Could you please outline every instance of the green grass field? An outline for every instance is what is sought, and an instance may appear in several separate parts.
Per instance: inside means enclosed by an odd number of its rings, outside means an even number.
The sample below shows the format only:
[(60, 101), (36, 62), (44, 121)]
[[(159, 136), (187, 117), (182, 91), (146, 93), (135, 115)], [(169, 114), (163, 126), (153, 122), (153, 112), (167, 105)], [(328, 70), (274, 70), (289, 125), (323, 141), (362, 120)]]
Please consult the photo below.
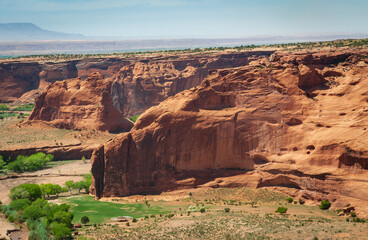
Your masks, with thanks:
[[(339, 217), (334, 210), (322, 210), (315, 206), (300, 205), (299, 203), (288, 203), (285, 195), (267, 189), (231, 188), (219, 188), (192, 192), (188, 197), (180, 200), (160, 201), (154, 203), (166, 210), (166, 206), (175, 206), (170, 213), (147, 218), (140, 218), (147, 207), (140, 204), (129, 204), (125, 208), (118, 207), (115, 211), (123, 211), (125, 215), (134, 215), (124, 212), (129, 209), (135, 213), (134, 217), (139, 218), (138, 221), (126, 223), (106, 222), (97, 226), (83, 226), (79, 233), (79, 239), (83, 240), (90, 239), (198, 239), (301, 239), (367, 239), (368, 223), (345, 222), (347, 216)], [(108, 211), (112, 203), (101, 203), (89, 207), (83, 203), (83, 211), (94, 209), (92, 216), (98, 216), (97, 211), (112, 215)], [(190, 203), (194, 208), (198, 206), (206, 208), (205, 212), (187, 212), (188, 208), (182, 207), (178, 211), (178, 205), (183, 206)], [(286, 214), (279, 214), (274, 212), (281, 205), (288, 209)], [(258, 202), (254, 207), (247, 202), (250, 200)], [(75, 215), (76, 220), (83, 215)], [(137, 209), (134, 205), (141, 205)], [(84, 197), (78, 201), (83, 201)], [(229, 211), (225, 212), (226, 207)]]
[(90, 223), (101, 223), (111, 218), (115, 217), (124, 216), (128, 216), (134, 218), (139, 218), (152, 215), (169, 213), (171, 208), (168, 206), (164, 206), (152, 205), (148, 207), (144, 204), (140, 203), (125, 204), (106, 202), (95, 200), (90, 196), (80, 196), (64, 199), (64, 201), (72, 206), (72, 211), (74, 215), (74, 223), (80, 223), (81, 217), (86, 216), (90, 219)]

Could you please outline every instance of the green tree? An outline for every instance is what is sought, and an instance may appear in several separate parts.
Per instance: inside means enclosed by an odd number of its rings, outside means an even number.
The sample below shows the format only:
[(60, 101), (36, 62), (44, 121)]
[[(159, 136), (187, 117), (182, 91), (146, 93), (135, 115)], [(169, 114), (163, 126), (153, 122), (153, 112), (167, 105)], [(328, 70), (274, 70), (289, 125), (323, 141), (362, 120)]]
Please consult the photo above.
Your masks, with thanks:
[(52, 187), (53, 191), (56, 195), (58, 197), (60, 193), (64, 192), (63, 191), (62, 187), (60, 185), (56, 184), (55, 183)]
[(44, 153), (40, 152), (39, 153), (33, 154), (29, 156), (18, 155), (17, 159), (7, 165), (7, 169), (13, 171), (18, 172), (31, 171), (35, 171), (39, 169), (43, 169), (46, 165), (48, 162), (53, 160), (53, 155), (50, 154), (46, 155)]
[(41, 187), (36, 184), (22, 184), (18, 186), (13, 188), (10, 192), (9, 197), (12, 200), (26, 198), (30, 200), (30, 201), (34, 201), (38, 198), (40, 198), (42, 197), (42, 193), (40, 188)]
[(24, 216), (25, 218), (30, 220), (35, 221), (42, 217), (46, 215), (46, 214), (45, 210), (40, 207), (35, 205), (32, 205), (28, 207), (24, 210)]
[(63, 223), (64, 224), (68, 227), (71, 228), (72, 226), (73, 214), (69, 212), (62, 211), (58, 211), (54, 213), (53, 218), (53, 222)]
[(13, 200), (9, 205), (9, 207), (11, 210), (20, 211), (18, 210), (23, 210), (29, 206), (31, 205), (31, 201), (28, 199), (15, 199), (17, 200)]
[(276, 213), (285, 214), (287, 212), (288, 208), (284, 207), (278, 207), (276, 211), (275, 210)]
[(25, 168), (24, 170), (24, 164), (23, 159), (19, 158), (21, 159), (18, 159), (12, 162), (8, 163), (7, 167), (7, 171), (8, 170), (16, 172), (24, 172)]
[(320, 209), (325, 210), (329, 209), (331, 207), (331, 203), (327, 200), (323, 200), (319, 206)]
[(293, 198), (291, 197), (287, 197), (286, 200), (288, 203), (292, 203), (293, 202)]
[(11, 200), (22, 199), (29, 199), (30, 197), (30, 195), (28, 191), (23, 188), (15, 188), (17, 189), (12, 190), (9, 195), (9, 197)]
[(59, 223), (55, 222), (50, 225), (50, 227), (52, 234), (55, 238), (55, 239), (59, 240), (63, 239), (67, 239), (71, 238), (71, 229), (66, 226), (65, 224), (61, 223)]
[(80, 194), (80, 191), (85, 188), (85, 181), (78, 181), (80, 182), (75, 182), (73, 186), (74, 189), (77, 189), (79, 194)]
[(32, 226), (32, 228), (28, 230), (31, 230), (28, 237), (29, 240), (49, 240), (50, 238), (49, 234), (45, 225), (42, 221), (36, 221)]
[(48, 184), (40, 184), (40, 188), (42, 193), (42, 195), (45, 199), (46, 194), (48, 199), (49, 197), (50, 199), (50, 195), (52, 195), (56, 194), (54, 187), (54, 185), (50, 183), (46, 183)]
[(69, 180), (65, 182), (65, 185), (68, 190), (69, 190), (70, 194), (72, 194), (71, 190), (74, 188), (74, 181), (73, 180)]
[(86, 224), (90, 221), (88, 217), (87, 216), (83, 216), (81, 219), (81, 223), (84, 224)]

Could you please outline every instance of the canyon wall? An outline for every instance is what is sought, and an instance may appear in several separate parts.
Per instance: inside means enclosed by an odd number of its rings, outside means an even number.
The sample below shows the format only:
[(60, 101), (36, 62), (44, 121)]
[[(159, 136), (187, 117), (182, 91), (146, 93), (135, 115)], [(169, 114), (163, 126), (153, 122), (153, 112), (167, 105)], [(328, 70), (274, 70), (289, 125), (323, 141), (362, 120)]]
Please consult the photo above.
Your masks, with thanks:
[(51, 85), (40, 95), (36, 98), (35, 107), (28, 119), (24, 124), (28, 124), (33, 121), (44, 121), (56, 127), (61, 128), (78, 130), (79, 129), (92, 129), (100, 131), (118, 132), (129, 131), (134, 124), (125, 118), (113, 105), (111, 95), (111, 81), (105, 78), (99, 73), (93, 73), (86, 80), (76, 79), (71, 79), (57, 82)]
[[(92, 129), (113, 132), (129, 131), (132, 126), (131, 122), (127, 121), (123, 116), (132, 116), (140, 114), (150, 107), (158, 104), (167, 98), (183, 90), (199, 85), (206, 76), (214, 69), (241, 66), (258, 59), (270, 56), (274, 51), (251, 52), (204, 55), (188, 55), (157, 57), (143, 57), (129, 61), (116, 59), (92, 59), (73, 62), (73, 66), (66, 65), (54, 66), (53, 71), (43, 71), (42, 77), (47, 78), (49, 83), (59, 77), (68, 77), (69, 71), (60, 71), (64, 69), (78, 70), (79, 79), (69, 79), (62, 81), (57, 81), (47, 87), (45, 91), (36, 98), (34, 109), (27, 121), (42, 121), (47, 122), (58, 128), (75, 129)], [(84, 76), (94, 70), (99, 71), (86, 78)], [(104, 100), (99, 99), (101, 96)]]
[(275, 53), (270, 57), (253, 61), (243, 67), (213, 71), (200, 85), (170, 97), (158, 105), (149, 109), (140, 117), (131, 131), (118, 136), (95, 150), (92, 157), (92, 167), (93, 181), (91, 191), (97, 198), (154, 193), (176, 189), (198, 187), (230, 187), (243, 186), (276, 188), (289, 194), (309, 200), (329, 199), (336, 206), (359, 203), (357, 210), (368, 214), (367, 204), (368, 174), (368, 134), (366, 125), (368, 114), (367, 88), (368, 82), (368, 69), (367, 52), (345, 52), (296, 53), (295, 54)]

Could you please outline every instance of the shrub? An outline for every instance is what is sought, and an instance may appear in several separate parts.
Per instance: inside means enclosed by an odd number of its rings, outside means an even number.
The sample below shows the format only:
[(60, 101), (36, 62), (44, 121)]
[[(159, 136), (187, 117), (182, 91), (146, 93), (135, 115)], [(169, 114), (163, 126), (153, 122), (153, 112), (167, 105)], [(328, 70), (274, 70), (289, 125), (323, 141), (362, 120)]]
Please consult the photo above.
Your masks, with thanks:
[(320, 209), (325, 210), (329, 209), (331, 207), (331, 203), (327, 200), (323, 200), (319, 206)]
[(139, 117), (141, 115), (136, 115), (132, 117), (127, 118), (133, 122), (137, 122), (136, 121)]
[(298, 203), (302, 205), (306, 202), (304, 200), (300, 198), (298, 201), (300, 202)]
[(29, 240), (46, 240), (50, 239), (49, 234), (45, 225), (42, 221), (37, 221), (32, 223), (31, 227), (29, 227), (29, 230), (31, 230), (28, 237)]
[(65, 184), (66, 187), (69, 191), (71, 195), (71, 190), (72, 190), (74, 185), (74, 181), (72, 180), (68, 180), (70, 181), (66, 181)]
[[(63, 224), (69, 228), (73, 227), (72, 226), (73, 214), (69, 212), (63, 211), (63, 210), (59, 208), (58, 211), (54, 212), (53, 216), (52, 217), (52, 222), (57, 222)], [(47, 217), (49, 219), (50, 219), (48, 215)]]
[(298, 202), (296, 200), (292, 203), (297, 204)]
[(366, 221), (366, 220), (361, 218), (357, 218), (355, 217), (351, 220), (352, 222), (365, 223)]
[(49, 154), (45, 155), (44, 153), (40, 152), (39, 153), (33, 154), (29, 156), (27, 156), (19, 155), (16, 160), (8, 164), (7, 169), (13, 171), (18, 172), (31, 171), (35, 171), (44, 168), (48, 162), (53, 160), (53, 155)]
[(9, 209), (9, 206), (7, 205), (2, 205), (1, 208), (1, 212), (5, 214)]
[(0, 111), (9, 111), (9, 107), (5, 104), (1, 104), (0, 107)]
[(2, 156), (0, 154), (0, 170), (2, 170), (4, 168), (5, 164), (5, 163)]
[(8, 221), (13, 223), (15, 220), (15, 216), (12, 214), (10, 214), (7, 219)]
[(293, 198), (291, 197), (287, 197), (286, 200), (288, 203), (292, 203), (293, 202)]
[(32, 111), (34, 107), (34, 105), (32, 104), (24, 104), (26, 105), (18, 106), (12, 109), (12, 111)]
[(13, 210), (17, 211), (26, 209), (27, 207), (31, 205), (31, 201), (28, 199), (15, 199), (17, 200), (13, 200), (9, 205), (9, 209), (12, 210)]
[(134, 218), (132, 220), (133, 223), (137, 222), (137, 220), (138, 219)]
[(75, 182), (73, 186), (74, 189), (77, 189), (79, 194), (80, 194), (80, 191), (85, 188), (85, 182), (83, 181), (78, 181), (80, 182)]
[(40, 198), (42, 197), (42, 193), (40, 187), (36, 184), (22, 184), (18, 186), (13, 188), (10, 192), (9, 197), (11, 200), (22, 199), (29, 199), (30, 201), (34, 201), (38, 198)]
[(276, 211), (275, 210), (276, 213), (285, 214), (287, 212), (288, 208), (284, 207), (278, 207)]
[(201, 208), (200, 211), (202, 213), (206, 212), (205, 211), (205, 208)]
[(64, 223), (54, 223), (50, 225), (50, 228), (52, 232), (52, 235), (58, 240), (71, 238), (71, 229), (67, 227)]
[(354, 212), (350, 212), (350, 216), (352, 217), (356, 217), (358, 215)]
[(30, 220), (35, 221), (40, 218), (46, 215), (46, 211), (39, 206), (34, 205), (32, 204), (31, 206), (27, 207), (24, 211), (24, 216), (25, 218)]
[(86, 224), (90, 221), (88, 217), (87, 216), (83, 216), (81, 219), (81, 223), (84, 224)]
[(230, 212), (230, 208), (225, 208), (224, 211), (226, 212)]

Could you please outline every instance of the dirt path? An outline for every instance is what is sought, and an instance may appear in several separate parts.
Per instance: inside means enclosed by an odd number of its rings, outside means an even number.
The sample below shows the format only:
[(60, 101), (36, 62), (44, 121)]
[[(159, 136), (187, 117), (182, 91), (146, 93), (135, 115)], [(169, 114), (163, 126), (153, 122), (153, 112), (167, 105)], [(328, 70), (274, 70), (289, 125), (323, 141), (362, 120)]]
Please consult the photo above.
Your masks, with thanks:
[(9, 239), (9, 238), (6, 234), (8, 229), (9, 230), (14, 230), (18, 228), (16, 227), (10, 223), (5, 220), (4, 218), (0, 218), (0, 239), (5, 238), (5, 239)]

